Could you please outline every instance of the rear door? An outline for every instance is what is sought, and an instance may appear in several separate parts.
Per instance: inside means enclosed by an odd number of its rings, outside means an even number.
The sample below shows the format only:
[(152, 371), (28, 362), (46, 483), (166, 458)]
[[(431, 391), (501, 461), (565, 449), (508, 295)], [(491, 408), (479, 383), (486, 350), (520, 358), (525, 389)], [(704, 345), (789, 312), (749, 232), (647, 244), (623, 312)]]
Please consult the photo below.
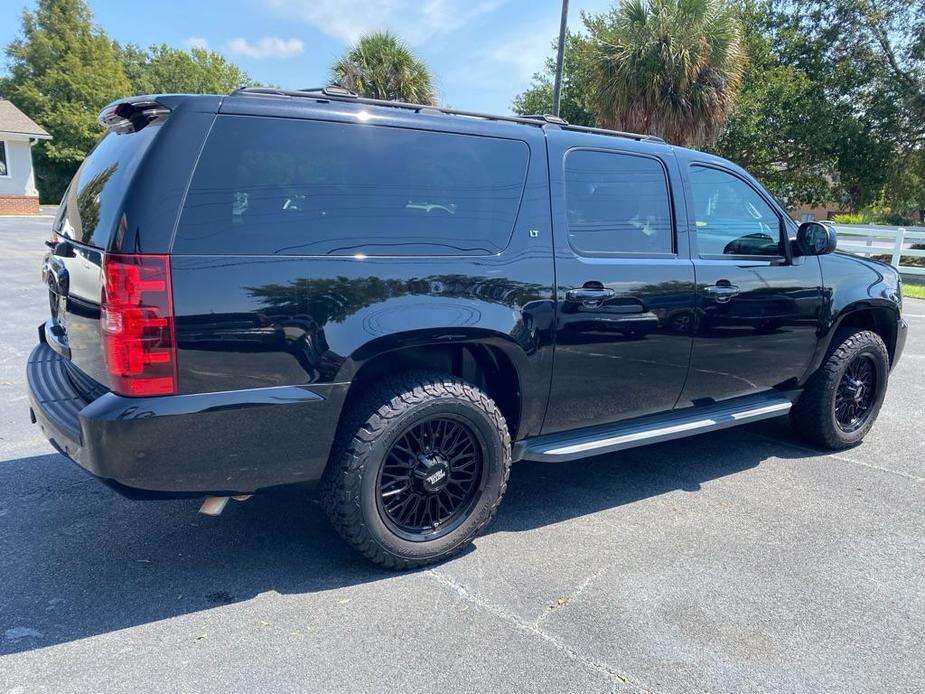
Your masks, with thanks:
[(48, 286), (50, 317), (42, 327), (48, 345), (71, 360), (71, 375), (90, 392), (110, 381), (103, 355), (100, 332), (103, 253), (146, 254), (166, 254), (193, 166), (222, 97), (206, 96), (163, 95), (152, 101), (150, 97), (135, 97), (109, 105), (100, 116), (109, 130), (78, 168), (60, 205), (42, 275)]
[(695, 272), (687, 255), (685, 228), (685, 207), (673, 203), (672, 191), (681, 187), (671, 150), (620, 138), (551, 131), (548, 138), (557, 280), (557, 321), (553, 380), (544, 434), (673, 409), (682, 390), (689, 365)]
[(817, 257), (791, 257), (785, 215), (755, 183), (736, 171), (713, 162), (698, 162), (695, 158), (683, 165), (687, 173), (691, 250), (697, 278), (696, 322), (690, 372), (679, 406), (690, 405), (705, 400), (719, 400), (776, 388), (793, 388), (808, 368), (816, 347), (822, 299), (820, 264)]

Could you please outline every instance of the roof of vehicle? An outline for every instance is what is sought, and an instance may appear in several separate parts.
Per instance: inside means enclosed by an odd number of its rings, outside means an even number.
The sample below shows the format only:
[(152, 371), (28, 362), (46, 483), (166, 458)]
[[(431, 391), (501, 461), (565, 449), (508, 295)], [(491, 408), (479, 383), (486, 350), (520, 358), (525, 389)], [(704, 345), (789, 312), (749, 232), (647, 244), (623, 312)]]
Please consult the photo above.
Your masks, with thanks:
[[(451, 129), (461, 133), (480, 135), (511, 136), (509, 128), (528, 128), (539, 136), (555, 131), (574, 133), (583, 144), (589, 144), (588, 136), (622, 139), (646, 148), (669, 148), (685, 161), (713, 164), (732, 169), (752, 181), (754, 177), (735, 163), (710, 153), (672, 145), (653, 135), (573, 125), (560, 118), (549, 115), (497, 115), (419, 104), (364, 98), (338, 86), (293, 90), (264, 87), (242, 87), (225, 96), (213, 95), (170, 94), (140, 95), (114, 101), (110, 106), (122, 102), (154, 101), (170, 109), (187, 108), (192, 110), (227, 114), (319, 119), (355, 120), (399, 127), (419, 127), (439, 131)], [(607, 147), (602, 138), (600, 146)]]
[(652, 135), (573, 125), (558, 117), (547, 114), (529, 115), (496, 115), (428, 105), (366, 98), (337, 86), (330, 86), (319, 88), (293, 90), (259, 87), (244, 87), (232, 92), (231, 97), (253, 97), (301, 99), (316, 103), (336, 102), (346, 104), (357, 104), (375, 109), (391, 109), (391, 116), (401, 112), (407, 115), (442, 116), (454, 116), (478, 121), (511, 123), (538, 128), (545, 128), (549, 127), (572, 131), (626, 138), (638, 141), (650, 141), (656, 143), (665, 143), (662, 139)]

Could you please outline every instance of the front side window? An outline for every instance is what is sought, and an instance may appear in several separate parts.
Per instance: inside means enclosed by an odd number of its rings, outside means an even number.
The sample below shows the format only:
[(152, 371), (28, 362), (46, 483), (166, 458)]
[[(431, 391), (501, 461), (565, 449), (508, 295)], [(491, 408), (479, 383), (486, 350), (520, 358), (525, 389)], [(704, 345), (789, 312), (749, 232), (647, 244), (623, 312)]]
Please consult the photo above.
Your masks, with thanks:
[(673, 229), (669, 189), (664, 168), (655, 158), (592, 150), (573, 150), (566, 158), (565, 173), (566, 203), (569, 243), (576, 252), (583, 255), (632, 254), (658, 255), (673, 253)]
[(700, 256), (745, 255), (772, 256), (783, 255), (780, 238), (781, 221), (776, 212), (753, 188), (740, 178), (719, 169), (695, 165), (690, 168), (690, 182), (693, 200), (697, 242)]
[(8, 176), (9, 174), (6, 141), (0, 141), (0, 176)]
[(293, 255), (484, 255), (502, 252), (510, 240), (525, 184), (529, 150), (523, 141), (356, 124), (222, 115), (216, 122), (192, 180), (173, 247), (177, 253), (274, 254)]

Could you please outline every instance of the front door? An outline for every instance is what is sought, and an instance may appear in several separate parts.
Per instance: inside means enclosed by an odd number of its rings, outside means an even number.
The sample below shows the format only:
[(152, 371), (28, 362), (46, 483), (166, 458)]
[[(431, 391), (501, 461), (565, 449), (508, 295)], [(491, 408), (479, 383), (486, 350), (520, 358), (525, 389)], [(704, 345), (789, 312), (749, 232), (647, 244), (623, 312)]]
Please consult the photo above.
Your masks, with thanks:
[[(557, 283), (557, 322), (553, 380), (543, 433), (549, 433), (605, 423), (673, 408), (682, 390), (689, 364), (694, 297), (694, 276), (684, 237), (680, 253), (676, 228), (685, 218), (684, 207), (672, 203), (672, 189), (681, 190), (675, 162), (666, 147), (655, 155), (633, 141), (614, 138), (617, 149), (567, 147), (558, 133), (549, 134)], [(569, 143), (575, 145), (575, 134), (569, 133)]]
[(697, 284), (695, 333), (690, 373), (678, 406), (733, 397), (778, 388), (791, 389), (806, 372), (815, 351), (822, 303), (822, 277), (817, 257), (792, 257), (784, 217), (756, 185), (731, 170), (694, 162), (687, 165), (691, 249)]

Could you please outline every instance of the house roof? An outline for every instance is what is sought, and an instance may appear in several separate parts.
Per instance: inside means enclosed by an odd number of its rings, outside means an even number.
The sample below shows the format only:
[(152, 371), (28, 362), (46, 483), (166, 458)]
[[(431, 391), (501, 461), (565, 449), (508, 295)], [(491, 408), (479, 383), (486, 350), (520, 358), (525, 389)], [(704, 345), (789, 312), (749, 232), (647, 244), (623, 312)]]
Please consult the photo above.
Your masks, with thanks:
[(37, 124), (8, 100), (0, 98), (0, 134), (5, 133), (12, 133), (26, 135), (42, 139), (51, 139), (49, 133)]

